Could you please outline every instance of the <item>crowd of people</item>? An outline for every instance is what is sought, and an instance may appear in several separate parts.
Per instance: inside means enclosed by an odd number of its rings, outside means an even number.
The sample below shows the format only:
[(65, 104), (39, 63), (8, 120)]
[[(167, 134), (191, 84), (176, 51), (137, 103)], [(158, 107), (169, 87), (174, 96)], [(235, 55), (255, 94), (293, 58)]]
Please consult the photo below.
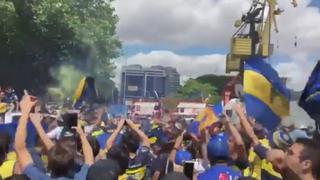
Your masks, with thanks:
[[(107, 107), (98, 105), (84, 107), (77, 111), (69, 107), (60, 108), (52, 106), (43, 106), (39, 99), (26, 93), (20, 102), (21, 117), (18, 122), (15, 137), (10, 137), (6, 132), (0, 132), (0, 179), (15, 180), (75, 179), (100, 180), (170, 180), (186, 180), (190, 179), (207, 180), (249, 180), (253, 179), (262, 180), (284, 179), (289, 180), (313, 180), (320, 179), (320, 142), (304, 129), (291, 128), (279, 126), (277, 130), (269, 132), (254, 119), (246, 115), (244, 105), (238, 104), (234, 109), (240, 122), (232, 122), (226, 112), (219, 116), (219, 120), (206, 128), (200, 130), (198, 121), (189, 122), (181, 118), (167, 121), (160, 119), (144, 120), (131, 117), (109, 117)], [(28, 147), (27, 140), (29, 123), (33, 124), (38, 136), (38, 144), (34, 147)], [(70, 125), (70, 114), (77, 114), (76, 124)]]

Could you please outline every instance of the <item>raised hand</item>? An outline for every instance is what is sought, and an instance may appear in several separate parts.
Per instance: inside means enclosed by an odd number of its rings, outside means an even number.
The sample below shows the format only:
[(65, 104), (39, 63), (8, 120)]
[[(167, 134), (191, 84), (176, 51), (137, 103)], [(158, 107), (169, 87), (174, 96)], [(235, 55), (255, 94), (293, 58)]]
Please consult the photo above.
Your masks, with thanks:
[(126, 121), (125, 119), (121, 119), (118, 123), (117, 125), (117, 129), (120, 130), (121, 130), (124, 125)]
[(34, 107), (37, 102), (36, 97), (32, 96), (31, 97), (25, 89), (24, 95), (21, 101), (20, 100), (20, 104), (21, 112), (24, 113), (30, 113), (31, 109)]
[(79, 135), (80, 136), (86, 136), (80, 124), (78, 122), (78, 126), (76, 127), (72, 127), (72, 129), (76, 130), (76, 131)]
[(127, 124), (131, 127), (135, 127), (135, 125), (132, 120), (128, 119), (125, 120)]

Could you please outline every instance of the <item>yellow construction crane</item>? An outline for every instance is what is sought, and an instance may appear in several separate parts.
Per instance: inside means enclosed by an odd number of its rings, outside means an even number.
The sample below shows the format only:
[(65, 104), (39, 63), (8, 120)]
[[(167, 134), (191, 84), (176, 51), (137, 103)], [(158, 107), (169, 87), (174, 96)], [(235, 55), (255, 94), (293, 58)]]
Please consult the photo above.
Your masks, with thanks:
[[(242, 72), (243, 63), (248, 57), (258, 55), (265, 57), (272, 55), (273, 49), (273, 45), (270, 41), (272, 23), (274, 26), (274, 30), (278, 33), (278, 28), (276, 18), (276, 16), (281, 14), (284, 11), (277, 7), (277, 0), (254, 0), (249, 10), (246, 14), (242, 16), (241, 20), (236, 21), (235, 25), (238, 29), (231, 39), (231, 52), (227, 55), (226, 68), (227, 73), (234, 71)], [(292, 6), (297, 7), (297, 3), (296, 0), (292, 0)]]

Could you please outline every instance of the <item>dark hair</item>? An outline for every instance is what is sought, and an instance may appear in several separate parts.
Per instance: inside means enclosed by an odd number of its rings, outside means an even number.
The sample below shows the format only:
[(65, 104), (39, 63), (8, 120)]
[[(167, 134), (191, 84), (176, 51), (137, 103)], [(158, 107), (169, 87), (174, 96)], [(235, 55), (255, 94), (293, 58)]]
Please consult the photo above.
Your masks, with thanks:
[(10, 139), (10, 135), (8, 133), (2, 132), (0, 134), (0, 164), (1, 166), (4, 161), (5, 161), (7, 153), (9, 152)]
[(19, 175), (15, 174), (17, 175), (14, 175), (10, 177), (3, 179), (6, 180), (29, 180), (31, 179), (27, 176), (23, 174)]
[(53, 177), (64, 177), (68, 176), (68, 174), (69, 170), (73, 168), (75, 164), (75, 159), (74, 159), (76, 152), (75, 147), (73, 147), (71, 143), (66, 140), (62, 141), (60, 141), (48, 151), (48, 169), (51, 170), (51, 173)]
[[(95, 137), (91, 136), (87, 136), (87, 139), (92, 149), (94, 157), (95, 157), (99, 154), (100, 150), (100, 145), (98, 141)], [(82, 145), (80, 137), (77, 134), (76, 136), (76, 143), (77, 151), (80, 152), (82, 151)]]
[(172, 150), (174, 146), (175, 142), (173, 140), (172, 142), (160, 143), (159, 144), (160, 148), (161, 146), (161, 151), (160, 149), (159, 154), (166, 153), (170, 153)]
[(133, 132), (129, 132), (124, 135), (122, 141), (123, 139), (123, 144), (125, 148), (126, 148), (128, 152), (132, 153), (136, 153), (138, 149), (140, 144), (140, 140), (137, 134)]
[(320, 166), (320, 144), (318, 141), (310, 139), (304, 138), (298, 138), (296, 141), (296, 143), (303, 145), (304, 148), (301, 154), (300, 159), (301, 161), (306, 160), (310, 160), (312, 163), (312, 174), (317, 178), (319, 178), (320, 176), (320, 170), (319, 172)]
[(116, 161), (119, 165), (121, 170), (120, 173), (121, 174), (125, 173), (126, 169), (128, 168), (129, 160), (129, 153), (122, 148), (122, 147), (116, 145), (111, 147), (107, 154), (107, 159), (110, 159)]
[(119, 165), (116, 161), (108, 159), (104, 159), (106, 160), (100, 160), (96, 162), (89, 168), (86, 179), (89, 180), (106, 180), (104, 179), (113, 180), (117, 180), (119, 175), (120, 175), (120, 169)]

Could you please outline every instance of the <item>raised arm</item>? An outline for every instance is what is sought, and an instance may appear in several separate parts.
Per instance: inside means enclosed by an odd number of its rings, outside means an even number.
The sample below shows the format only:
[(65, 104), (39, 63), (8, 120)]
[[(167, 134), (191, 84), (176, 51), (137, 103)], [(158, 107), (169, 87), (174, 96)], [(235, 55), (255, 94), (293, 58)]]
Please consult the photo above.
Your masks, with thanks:
[(105, 149), (108, 150), (113, 146), (118, 135), (122, 129), (124, 125), (125, 121), (126, 120), (122, 119), (118, 122), (117, 127), (108, 139), (106, 143), (106, 145)]
[(32, 113), (31, 115), (30, 113), (30, 118), (35, 127), (38, 134), (40, 138), (44, 144), (47, 150), (51, 149), (54, 145), (53, 141), (48, 137), (43, 128), (41, 124), (41, 122), (43, 119), (43, 115), (39, 113)]
[(174, 146), (171, 152), (170, 153), (169, 157), (169, 161), (174, 162), (175, 162), (175, 159), (177, 151), (179, 150), (183, 141), (183, 137), (185, 133), (185, 131), (183, 131), (176, 139)]
[(14, 145), (18, 160), (22, 171), (26, 170), (25, 169), (28, 165), (33, 163), (32, 157), (31, 156), (27, 149), (26, 145), (27, 129), (27, 123), (29, 118), (29, 114), (33, 106), (35, 105), (36, 101), (32, 101), (32, 97), (26, 94), (25, 95), (20, 103), (21, 109), (22, 114), (19, 120), (18, 126), (16, 130), (15, 139)]
[(244, 113), (244, 110), (242, 106), (241, 105), (237, 105), (236, 110), (236, 112), (245, 131), (252, 141), (254, 145), (258, 145), (259, 144), (259, 140), (257, 136), (255, 134), (253, 128), (248, 121)]
[(209, 144), (210, 136), (210, 135), (207, 129), (205, 129), (201, 131), (201, 150), (202, 158), (205, 162), (209, 163), (207, 148), (208, 142)]
[(80, 125), (76, 126), (78, 127), (73, 127), (77, 132), (80, 138), (82, 144), (82, 148), (84, 157), (84, 163), (88, 165), (92, 165), (94, 162), (94, 157), (92, 149), (87, 139), (87, 138)]
[(247, 158), (245, 150), (245, 145), (241, 136), (237, 129), (235, 127), (230, 121), (230, 117), (227, 116), (225, 112), (225, 119), (223, 119), (223, 122), (227, 131), (230, 133), (234, 140), (237, 147), (236, 150), (237, 150), (238, 158), (244, 159), (248, 159)]
[(285, 158), (285, 154), (282, 150), (276, 149), (269, 149), (260, 144), (256, 145), (255, 144), (254, 149), (255, 153), (262, 159), (266, 159), (267, 161), (271, 162), (273, 166), (274, 166), (276, 171), (280, 172), (286, 168)]
[(225, 113), (225, 117), (227, 117), (223, 120), (223, 124), (224, 124), (226, 129), (231, 135), (234, 139), (237, 146), (239, 146), (244, 147), (244, 143), (242, 138), (240, 134), (233, 124), (230, 121), (230, 117), (228, 117)]
[(138, 128), (135, 125), (131, 120), (126, 120), (126, 121), (128, 125), (134, 132), (138, 134), (139, 137), (142, 142), (142, 145), (146, 147), (150, 148), (150, 144), (148, 136), (142, 131)]

